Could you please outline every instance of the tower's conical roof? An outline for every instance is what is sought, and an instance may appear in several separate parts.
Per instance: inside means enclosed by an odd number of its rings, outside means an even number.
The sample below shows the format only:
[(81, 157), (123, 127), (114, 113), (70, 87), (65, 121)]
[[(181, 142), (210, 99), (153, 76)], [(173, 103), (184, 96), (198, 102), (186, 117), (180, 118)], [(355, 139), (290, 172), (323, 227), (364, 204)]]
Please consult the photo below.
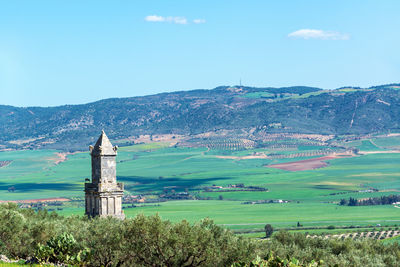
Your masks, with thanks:
[(91, 152), (92, 155), (116, 155), (116, 147), (113, 147), (113, 146), (105, 133), (103, 129), (102, 132)]

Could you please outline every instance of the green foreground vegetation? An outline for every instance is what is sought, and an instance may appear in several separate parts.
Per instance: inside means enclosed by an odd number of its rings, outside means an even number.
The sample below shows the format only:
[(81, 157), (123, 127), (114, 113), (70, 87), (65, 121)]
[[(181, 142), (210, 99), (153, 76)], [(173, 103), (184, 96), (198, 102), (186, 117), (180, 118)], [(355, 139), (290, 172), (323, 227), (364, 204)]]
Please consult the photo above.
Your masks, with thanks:
[(45, 210), (36, 212), (31, 209), (22, 209), (11, 203), (0, 205), (0, 254), (5, 255), (9, 258), (19, 260), (31, 258), (31, 262), (44, 263), (62, 263), (77, 266), (230, 266), (234, 267), (255, 266), (286, 267), (313, 266), (398, 266), (400, 262), (400, 245), (396, 242), (384, 243), (369, 239), (354, 241), (350, 239), (342, 240), (334, 239), (308, 238), (302, 233), (292, 234), (284, 231), (275, 233), (268, 239), (257, 240), (235, 235), (230, 231), (219, 226), (207, 219), (191, 224), (185, 220), (175, 223), (163, 220), (158, 216), (137, 215), (133, 219), (119, 220), (112, 218), (101, 218), (89, 219), (83, 216), (63, 217), (54, 212), (50, 213)]

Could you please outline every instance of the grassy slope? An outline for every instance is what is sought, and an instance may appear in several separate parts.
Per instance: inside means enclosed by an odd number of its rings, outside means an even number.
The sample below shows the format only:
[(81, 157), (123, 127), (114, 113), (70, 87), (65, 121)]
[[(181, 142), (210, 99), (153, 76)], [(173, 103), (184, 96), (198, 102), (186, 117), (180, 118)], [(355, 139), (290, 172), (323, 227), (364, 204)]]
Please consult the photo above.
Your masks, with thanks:
[[(35, 198), (64, 197), (80, 196), (84, 180), (84, 177), (89, 177), (90, 171), (87, 167), (90, 163), (87, 153), (79, 153), (69, 156), (68, 160), (57, 165), (53, 162), (57, 157), (55, 151), (43, 150), (38, 151), (24, 151), (0, 152), (0, 160), (14, 160), (11, 164), (0, 169), (0, 180), (1, 200), (31, 199)], [(16, 190), (13, 194), (6, 190), (11, 186), (15, 186)]]

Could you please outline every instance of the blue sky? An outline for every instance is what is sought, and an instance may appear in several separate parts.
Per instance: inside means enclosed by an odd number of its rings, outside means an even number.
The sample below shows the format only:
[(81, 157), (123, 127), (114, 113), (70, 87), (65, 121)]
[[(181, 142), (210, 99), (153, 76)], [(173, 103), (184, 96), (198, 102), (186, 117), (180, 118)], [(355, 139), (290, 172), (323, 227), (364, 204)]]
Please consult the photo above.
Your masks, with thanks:
[(335, 0), (331, 1), (284, 0), (280, 1), (165, 1), (135, 1), (131, 0), (93, 1), (16, 0), (0, 2), (0, 104), (20, 106), (49, 106), (85, 103), (111, 97), (124, 97), (151, 94), (168, 91), (186, 90), (238, 84), (240, 79), (244, 85), (263, 87), (270, 86), (274, 87), (300, 85), (315, 86), (330, 89), (350, 85), (363, 87), (400, 81), (400, 21), (398, 17), (400, 9), (400, 1)]

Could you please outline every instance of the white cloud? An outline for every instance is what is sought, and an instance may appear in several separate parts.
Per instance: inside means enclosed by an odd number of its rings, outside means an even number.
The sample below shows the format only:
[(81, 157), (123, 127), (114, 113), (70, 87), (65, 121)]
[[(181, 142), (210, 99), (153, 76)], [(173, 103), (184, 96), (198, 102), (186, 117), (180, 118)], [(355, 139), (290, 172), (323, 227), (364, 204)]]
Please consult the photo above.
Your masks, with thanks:
[(333, 40), (347, 40), (351, 38), (348, 34), (344, 34), (339, 32), (327, 31), (312, 29), (301, 29), (296, 31), (289, 34), (288, 33), (288, 37), (293, 38), (312, 39)]
[(172, 22), (178, 24), (187, 24), (187, 19), (184, 17), (167, 17), (167, 21)]
[(145, 17), (145, 21), (152, 22), (164, 22), (165, 20), (165, 18), (161, 16), (154, 15), (150, 15)]
[(166, 22), (178, 24), (187, 24), (187, 19), (184, 17), (174, 17), (170, 16), (166, 17), (155, 15), (150, 15), (145, 17), (145, 21), (152, 22)]
[(201, 24), (206, 22), (206, 20), (204, 19), (195, 19), (194, 18), (193, 23), (197, 24)]

